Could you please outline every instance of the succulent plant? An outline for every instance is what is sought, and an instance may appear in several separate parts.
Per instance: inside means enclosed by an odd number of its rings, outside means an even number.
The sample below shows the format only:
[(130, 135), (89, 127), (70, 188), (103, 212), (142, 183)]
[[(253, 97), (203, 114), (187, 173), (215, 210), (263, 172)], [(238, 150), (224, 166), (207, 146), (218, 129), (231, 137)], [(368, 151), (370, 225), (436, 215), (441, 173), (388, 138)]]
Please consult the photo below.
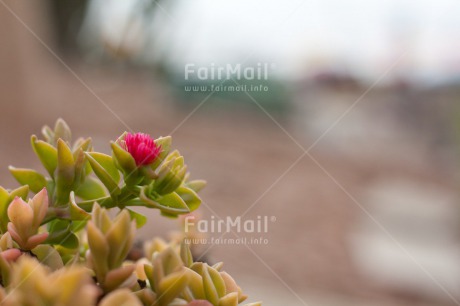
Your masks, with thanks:
[[(193, 258), (190, 250), (184, 240), (178, 249), (175, 245), (162, 247), (160, 252), (155, 252), (152, 256), (151, 264), (144, 264), (145, 274), (148, 280), (149, 286), (153, 293), (151, 296), (153, 297), (154, 305), (162, 306), (169, 305), (204, 305), (227, 306), (238, 305), (248, 298), (247, 297), (229, 274), (225, 272), (221, 271), (222, 263), (219, 263), (213, 266), (200, 262), (193, 262)], [(254, 306), (262, 304), (259, 303), (245, 304)]]
[(48, 209), (48, 198), (46, 189), (44, 189), (36, 194), (28, 203), (18, 197), (13, 200), (9, 206), (7, 211), (8, 217), (10, 221), (7, 226), (9, 234), (22, 250), (30, 250), (42, 243), (46, 240), (49, 234), (48, 232), (39, 233), (39, 229)]
[(26, 256), (21, 256), (16, 263), (12, 264), (11, 269), (11, 274), (12, 278), (9, 286), (2, 290), (0, 296), (3, 305), (19, 305), (28, 306), (51, 305), (55, 306), (66, 305), (70, 306), (89, 305), (95, 305), (98, 293), (98, 288), (93, 285), (90, 275), (82, 266), (72, 266), (63, 268), (53, 272), (45, 266), (39, 263), (36, 259)]
[(100, 208), (98, 204), (94, 204), (92, 219), (87, 225), (87, 233), (89, 248), (87, 255), (87, 262), (90, 268), (94, 271), (96, 280), (104, 292), (109, 292), (122, 286), (131, 287), (136, 280), (133, 273), (135, 268), (135, 265), (122, 265), (133, 244), (135, 232), (135, 223), (130, 218), (128, 211), (124, 209), (112, 220), (109, 217), (106, 209)]
[[(176, 150), (171, 150), (172, 137), (160, 137), (156, 139), (141, 133), (124, 133), (115, 141), (111, 143), (112, 155), (107, 155), (93, 150), (90, 138), (80, 138), (71, 145), (72, 132), (64, 121), (60, 118), (52, 129), (46, 126), (42, 130), (44, 141), (33, 135), (31, 139), (32, 148), (46, 170), (47, 176), (32, 169), (10, 167), (10, 171), (21, 186), (12, 190), (0, 187), (0, 305), (40, 305), (82, 305), (171, 306), (178, 305), (201, 306), (234, 306), (247, 299), (230, 275), (222, 271), (222, 264), (211, 266), (201, 262), (194, 262), (190, 249), (183, 239), (194, 235), (193, 231), (177, 235), (169, 243), (157, 237), (143, 244), (143, 257), (134, 262), (127, 259), (134, 244), (136, 229), (144, 225), (148, 219), (131, 208), (141, 206), (160, 210), (161, 215), (173, 218), (190, 213), (200, 206), (201, 200), (197, 193), (206, 185), (203, 180), (191, 180), (182, 155)], [(29, 199), (29, 193), (35, 194)], [(248, 304), (254, 306), (259, 303)]]

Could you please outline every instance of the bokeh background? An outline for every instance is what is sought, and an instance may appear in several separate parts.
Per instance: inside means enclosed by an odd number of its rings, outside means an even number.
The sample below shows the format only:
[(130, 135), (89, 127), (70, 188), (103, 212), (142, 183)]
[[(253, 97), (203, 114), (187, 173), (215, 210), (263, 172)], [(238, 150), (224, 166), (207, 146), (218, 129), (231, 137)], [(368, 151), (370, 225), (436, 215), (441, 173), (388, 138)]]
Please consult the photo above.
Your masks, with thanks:
[[(126, 1), (104, 0), (0, 0), (0, 140), (0, 185), (7, 187), (16, 186), (6, 166), (39, 167), (38, 162), (29, 146), (29, 134), (39, 134), (42, 124), (52, 125), (59, 116), (67, 120), (75, 136), (92, 136), (97, 149), (108, 153), (108, 142), (126, 130), (141, 131), (157, 136), (173, 134), (174, 146), (184, 155), (194, 178), (205, 178), (209, 184), (202, 194), (204, 201), (200, 211), (201, 219), (268, 216), (277, 218), (263, 237), (270, 242), (265, 245), (202, 245), (208, 262), (222, 261), (253, 301), (262, 299), (267, 306), (291, 305), (350, 306), (371, 305), (460, 305), (459, 169), (460, 111), (460, 2), (453, 0), (424, 1), (306, 0), (273, 1), (251, 0), (140, 0)], [(199, 67), (232, 64), (247, 66), (269, 63), (271, 68), (268, 80), (237, 81), (242, 84), (267, 86), (268, 92), (239, 92), (185, 91), (186, 86), (212, 84), (205, 81), (184, 79), (184, 66), (191, 63)], [(150, 216), (150, 222), (140, 233), (141, 240), (157, 235), (165, 236), (179, 224), (159, 217), (158, 211), (143, 211)], [(235, 85), (234, 81), (223, 79), (223, 85)], [(244, 234), (248, 239), (261, 236)]]

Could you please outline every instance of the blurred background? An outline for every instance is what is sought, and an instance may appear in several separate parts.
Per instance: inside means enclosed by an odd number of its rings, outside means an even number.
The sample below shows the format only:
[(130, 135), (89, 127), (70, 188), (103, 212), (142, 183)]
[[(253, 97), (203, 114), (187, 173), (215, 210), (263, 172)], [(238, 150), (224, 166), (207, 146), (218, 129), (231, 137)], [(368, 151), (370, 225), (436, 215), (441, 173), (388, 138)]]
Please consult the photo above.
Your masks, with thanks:
[[(174, 146), (182, 152), (194, 178), (205, 178), (209, 184), (202, 194), (204, 202), (200, 209), (202, 219), (268, 216), (276, 218), (269, 225), (269, 232), (262, 235), (269, 243), (257, 245), (203, 245), (201, 250), (210, 262), (224, 261), (226, 270), (233, 275), (253, 301), (262, 299), (267, 306), (292, 305), (334, 306), (343, 305), (460, 305), (460, 199), (458, 194), (460, 151), (460, 2), (454, 0), (422, 1), (398, 0), (321, 0), (235, 0), (231, 1), (137, 0), (130, 1), (100, 0), (0, 0), (0, 108), (0, 186), (16, 187), (6, 166), (39, 167), (29, 144), (30, 134), (39, 134), (42, 124), (52, 125), (59, 116), (69, 122), (75, 136), (92, 136), (97, 150), (109, 152), (109, 142), (126, 130), (141, 131), (157, 136), (173, 134)], [(267, 67), (267, 78), (238, 78), (185, 77), (186, 66), (208, 70), (217, 67)], [(143, 211), (152, 218), (140, 235), (143, 240), (178, 228), (177, 222), (160, 218), (158, 211)], [(243, 234), (248, 238), (259, 239), (260, 234)], [(244, 90), (229, 90), (237, 85), (245, 85)], [(223, 237), (236, 238), (231, 232)]]

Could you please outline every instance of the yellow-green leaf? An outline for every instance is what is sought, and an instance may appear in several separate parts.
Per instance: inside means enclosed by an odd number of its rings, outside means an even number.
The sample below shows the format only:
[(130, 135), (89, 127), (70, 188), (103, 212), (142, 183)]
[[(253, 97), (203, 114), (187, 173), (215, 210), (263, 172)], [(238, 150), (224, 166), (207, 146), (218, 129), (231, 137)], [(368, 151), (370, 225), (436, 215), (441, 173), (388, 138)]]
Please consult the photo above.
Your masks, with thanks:
[(178, 209), (183, 211), (190, 212), (190, 210), (183, 199), (175, 192), (173, 192), (160, 197), (156, 200), (156, 201), (162, 205), (164, 210), (165, 207), (170, 208)]
[(183, 291), (188, 284), (189, 277), (188, 273), (186, 273), (184, 269), (178, 271), (170, 274), (161, 279), (158, 287), (159, 291), (158, 293), (161, 306), (162, 305), (167, 305)]
[(120, 194), (121, 191), (117, 183), (105, 168), (94, 158), (92, 156), (90, 153), (85, 153), (92, 168), (97, 177), (98, 177), (108, 190), (111, 194), (116, 194), (114, 195)]
[(10, 172), (18, 182), (22, 185), (29, 185), (30, 190), (35, 193), (37, 193), (41, 190), (46, 186), (47, 182), (44, 176), (36, 171), (31, 169), (17, 168), (10, 166), (9, 169)]
[(57, 167), (57, 160), (58, 156), (57, 153), (57, 149), (50, 144), (46, 142), (37, 139), (37, 138), (34, 134), (31, 139), (32, 148), (40, 160), (44, 167), (48, 172), (50, 176), (54, 178), (54, 173)]
[(211, 267), (207, 266), (207, 269), (218, 294), (219, 298), (224, 296), (226, 292), (226, 288), (225, 283), (222, 277), (218, 271)]
[(194, 211), (195, 210), (199, 207), (201, 203), (201, 199), (200, 198), (196, 193), (195, 191), (190, 188), (188, 188), (184, 186), (181, 186), (177, 188), (175, 192), (182, 198), (190, 210), (190, 211)]
[(113, 142), (112, 141), (111, 146), (113, 151), (113, 155), (116, 160), (121, 168), (122, 168), (127, 175), (129, 175), (134, 172), (136, 171), (137, 167), (134, 159), (131, 154), (122, 148), (117, 144)]
[(238, 304), (238, 294), (234, 292), (233, 292), (226, 295), (219, 300), (219, 302), (218, 306), (237, 306)]
[(209, 267), (205, 264), (202, 270), (202, 274), (203, 282), (204, 289), (207, 300), (211, 302), (214, 305), (218, 305), (219, 298), (219, 294), (210, 275), (208, 268)]
[(84, 200), (92, 200), (100, 198), (107, 196), (107, 193), (105, 189), (103, 184), (98, 180), (92, 177), (87, 177), (79, 186), (75, 191), (75, 195)]
[(112, 178), (115, 183), (118, 184), (120, 180), (120, 174), (118, 169), (117, 169), (111, 156), (102, 153), (96, 152), (89, 152), (87, 153), (102, 166)]
[(147, 220), (148, 220), (146, 216), (135, 211), (130, 209), (127, 209), (129, 213), (132, 220), (135, 220), (137, 229), (138, 228), (142, 228), (141, 227), (146, 224)]

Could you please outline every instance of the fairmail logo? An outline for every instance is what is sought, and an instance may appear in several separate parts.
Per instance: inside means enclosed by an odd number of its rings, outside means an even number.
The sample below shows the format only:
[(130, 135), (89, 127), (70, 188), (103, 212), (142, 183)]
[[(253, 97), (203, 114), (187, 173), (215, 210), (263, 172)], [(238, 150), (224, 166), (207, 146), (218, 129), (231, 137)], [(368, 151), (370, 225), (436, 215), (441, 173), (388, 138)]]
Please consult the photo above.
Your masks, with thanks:
[(260, 63), (260, 62), (252, 66), (244, 66), (240, 63), (236, 64), (216, 65), (214, 62), (207, 66), (198, 66), (194, 63), (189, 63), (185, 65), (184, 72), (184, 76), (185, 80), (224, 80), (228, 80), (232, 79), (239, 80), (269, 80), (270, 71), (275, 68), (275, 64), (266, 62)]
[(276, 217), (272, 216), (258, 216), (254, 219), (244, 219), (240, 216), (233, 218), (229, 216), (219, 219), (212, 216), (210, 220), (196, 220), (194, 216), (187, 216), (185, 219), (185, 232), (187, 233), (190, 231), (195, 230), (202, 233), (228, 233), (232, 232), (239, 233), (268, 233), (269, 229), (269, 224), (276, 221)]

